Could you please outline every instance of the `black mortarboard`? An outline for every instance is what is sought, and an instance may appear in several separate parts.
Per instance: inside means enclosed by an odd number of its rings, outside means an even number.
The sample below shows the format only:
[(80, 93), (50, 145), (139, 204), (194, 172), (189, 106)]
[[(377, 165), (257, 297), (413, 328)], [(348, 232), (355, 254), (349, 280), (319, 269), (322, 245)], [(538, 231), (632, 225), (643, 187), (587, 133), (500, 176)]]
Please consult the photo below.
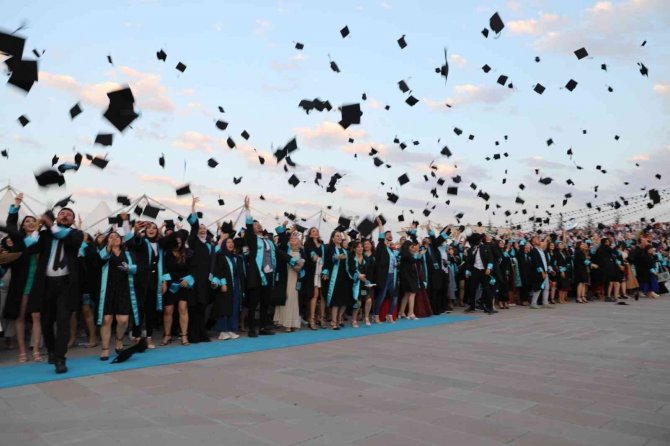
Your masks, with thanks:
[(30, 121), (25, 115), (21, 115), (18, 119), (19, 122), (22, 126), (23, 127), (27, 126)]
[(330, 63), (330, 67), (332, 71), (339, 73), (341, 71), (336, 63), (336, 62), (331, 60)]
[(472, 134), (471, 133), (468, 137), (469, 140), (474, 140), (475, 136)]
[(457, 184), (459, 184), (462, 180), (461, 176), (460, 175), (456, 175), (458, 176), (452, 177), (452, 181)]
[(101, 133), (96, 136), (94, 143), (99, 144), (103, 146), (111, 146), (113, 142), (113, 134), (103, 134)]
[(508, 76), (504, 75), (500, 75), (497, 80), (497, 83), (504, 86), (506, 83), (508, 79)]
[(565, 86), (565, 88), (572, 92), (576, 87), (579, 84), (574, 80), (572, 79), (571, 78)]
[(551, 146), (554, 142), (552, 138), (549, 138), (546, 142), (547, 146)]
[(525, 202), (526, 201), (521, 198), (522, 197), (517, 196), (515, 199), (515, 203), (523, 205)]
[(245, 130), (243, 130), (243, 133), (242, 131), (241, 135), (245, 140), (248, 140), (250, 138), (250, 134)]
[(57, 154), (53, 156), (52, 161), (52, 167), (56, 165), (58, 163), (59, 159), (59, 158)]
[(540, 178), (539, 182), (543, 184), (544, 185), (549, 185), (553, 180), (552, 178), (548, 177), (543, 177), (545, 178)]
[(105, 168), (108, 164), (110, 160), (96, 156), (91, 160), (91, 164), (101, 169), (101, 170)]
[(447, 194), (450, 195), (457, 195), (458, 193), (458, 187), (452, 186), (451, 186), (447, 188)]
[(641, 74), (641, 75), (649, 77), (648, 76), (648, 69), (643, 63), (639, 62), (638, 61), (639, 70)]
[(215, 124), (217, 128), (221, 130), (225, 130), (227, 128), (228, 124), (226, 121), (221, 120), (217, 120)]
[(613, 88), (610, 86), (608, 86), (608, 92), (611, 92), (609, 93), (613, 92)]
[(18, 58), (15, 61), (13, 57), (6, 62), (12, 73), (8, 81), (8, 83), (17, 87), (27, 92), (29, 92), (34, 83), (38, 81), (38, 70), (37, 61), (33, 60), (22, 60)]
[(187, 184), (185, 185), (180, 187), (176, 189), (176, 195), (178, 196), (187, 195), (191, 193), (190, 186), (191, 185)]
[(404, 49), (407, 45), (407, 44), (405, 40), (405, 35), (402, 35), (397, 41), (397, 42), (401, 49)]
[(153, 219), (157, 218), (158, 214), (159, 213), (161, 209), (157, 207), (155, 207), (147, 203), (143, 211), (143, 215)]
[(147, 347), (147, 343), (146, 338), (142, 337), (137, 343), (119, 352), (117, 356), (112, 361), (112, 363), (120, 363), (124, 362), (130, 358), (133, 354), (138, 353), (142, 353), (146, 351)]
[(108, 217), (108, 224), (111, 225), (121, 225), (122, 223), (122, 219), (118, 216), (111, 216), (113, 217)]
[(70, 202), (74, 203), (75, 202), (71, 199), (72, 195), (70, 195), (63, 199), (62, 199), (55, 203), (53, 207), (59, 207), (64, 208), (62, 207), (67, 207)]
[(304, 44), (299, 42), (296, 42), (295, 45), (295, 49), (299, 50), (303, 50), (304, 46)]
[(481, 32), (484, 37), (487, 38), (488, 38), (489, 32), (488, 28), (484, 28)]
[(131, 205), (131, 201), (130, 200), (127, 196), (126, 196), (121, 195), (117, 196), (117, 203), (121, 204), (125, 206), (129, 206)]
[(460, 128), (456, 127), (455, 126), (453, 130), (456, 135), (460, 136), (463, 132)]
[(406, 100), (405, 102), (409, 105), (413, 107), (417, 103), (420, 101), (413, 96), (411, 94)]
[(342, 37), (343, 38), (347, 37), (350, 33), (348, 26), (344, 26), (340, 31), (340, 33)]
[(107, 93), (109, 100), (109, 105), (103, 116), (119, 131), (123, 131), (127, 127), (139, 116), (134, 110), (134, 97), (129, 87), (124, 88)]
[(296, 175), (294, 174), (289, 178), (288, 183), (291, 185), (295, 188), (300, 182), (300, 181)]
[(221, 198), (218, 198), (218, 205), (221, 206), (225, 205), (225, 201)]
[(402, 80), (398, 82), (398, 86), (399, 88), (403, 93), (407, 93), (410, 89), (406, 81)]
[(440, 178), (437, 180), (437, 184), (440, 186), (443, 186), (445, 182), (446, 181), (442, 178)]
[(488, 73), (491, 69), (491, 67), (487, 64), (485, 64), (482, 68), (482, 70), (485, 72), (483, 73)]
[(17, 61), (22, 58), (25, 45), (25, 39), (17, 36), (13, 34), (7, 34), (3, 32), (0, 32), (0, 52), (1, 52), (14, 57), (8, 60), (13, 60)]
[(455, 216), (457, 220), (462, 219), (464, 215), (464, 213), (462, 212), (460, 212), (455, 215)]
[(586, 49), (582, 47), (583, 48), (577, 49), (579, 50), (574, 51), (574, 53), (579, 60), (580, 60), (588, 56), (588, 53)]
[(541, 84), (539, 83), (535, 85), (533, 89), (535, 92), (541, 95), (545, 90), (545, 87)]
[(38, 184), (43, 187), (46, 187), (57, 184), (59, 187), (65, 184), (64, 176), (54, 169), (47, 169), (38, 174), (35, 175)]
[(406, 173), (398, 177), (398, 181), (401, 186), (402, 186), (410, 181), (408, 176)]
[(659, 193), (658, 190), (654, 189), (650, 189), (648, 193), (650, 198), (654, 204), (657, 204), (661, 202), (661, 198)]
[(387, 200), (395, 204), (398, 201), (399, 197), (399, 196), (391, 192), (387, 192)]
[(370, 219), (371, 218), (366, 217), (357, 225), (357, 229), (363, 237), (366, 237), (370, 235), (374, 230), (376, 226), (375, 222)]
[(659, 180), (661, 179), (661, 174), (657, 174), (659, 173), (655, 174), (655, 178)]
[(234, 141), (231, 137), (228, 137), (226, 141), (227, 146), (231, 149), (235, 148), (236, 147), (236, 143)]
[(214, 158), (210, 158), (207, 162), (207, 163), (210, 168), (214, 168), (219, 164)]
[(243, 177), (238, 177), (240, 178), (233, 177), (233, 181), (235, 185), (240, 184), (241, 180), (242, 182)]
[(539, 63), (541, 60), (539, 56), (536, 56), (535, 59), (534, 59), (536, 63)]
[(179, 62), (176, 66), (175, 68), (179, 71), (183, 73), (186, 69), (188, 67), (181, 62)]
[(476, 190), (477, 189), (477, 185), (475, 183), (471, 183), (470, 186), (470, 187), (472, 190)]
[(158, 60), (162, 60), (164, 62), (166, 61), (167, 55), (162, 48), (161, 50), (156, 53), (156, 56)]
[(497, 34), (498, 34), (503, 30), (504, 26), (504, 24), (497, 11), (490, 19), (489, 21), (489, 25), (492, 30)]
[(343, 216), (340, 216), (338, 219), (338, 225), (343, 228), (346, 229), (347, 229), (350, 227), (351, 223), (351, 219)]
[(284, 147), (275, 151), (274, 155), (277, 160), (277, 164), (280, 162), (291, 153), (298, 149), (297, 143), (295, 138), (291, 139)]
[(374, 157), (373, 160), (375, 166), (378, 167), (382, 166), (385, 163), (378, 157)]
[(164, 154), (160, 154), (162, 155), (159, 158), (159, 164), (163, 169), (165, 166), (165, 159)]
[[(74, 158), (75, 164), (80, 165), (82, 161), (82, 157), (81, 153), (77, 152)], [(90, 158), (89, 159), (93, 159), (91, 158)], [(88, 158), (88, 154), (87, 157)], [(53, 159), (52, 160), (53, 162)]]
[(3, 157), (8, 158), (8, 151), (7, 149), (3, 149), (0, 151), (0, 155)]
[(352, 104), (344, 105), (340, 108), (341, 110), (341, 119), (339, 123), (346, 130), (350, 125), (355, 124), (360, 124), (361, 120), (362, 112), (360, 106), (357, 102), (356, 104)]
[(77, 116), (83, 112), (79, 103), (76, 103), (69, 111), (71, 119), (73, 119)]

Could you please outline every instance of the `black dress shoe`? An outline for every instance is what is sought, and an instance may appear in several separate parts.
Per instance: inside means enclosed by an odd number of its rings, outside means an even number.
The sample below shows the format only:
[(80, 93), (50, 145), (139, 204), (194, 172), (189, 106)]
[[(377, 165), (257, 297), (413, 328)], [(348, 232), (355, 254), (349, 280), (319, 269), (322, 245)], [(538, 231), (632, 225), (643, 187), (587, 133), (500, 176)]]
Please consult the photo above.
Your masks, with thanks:
[(254, 338), (258, 337), (258, 333), (254, 330), (249, 330), (248, 335), (248, 337), (253, 338)]
[(57, 374), (62, 374), (67, 372), (69, 370), (68, 369), (65, 363), (65, 360), (59, 360), (55, 362), (55, 370)]
[(267, 329), (264, 329), (259, 331), (259, 334), (263, 336), (268, 335), (275, 335), (275, 332), (271, 330)]
[(476, 309), (471, 307), (468, 308), (464, 311), (467, 313), (476, 312)]
[(55, 357), (55, 353), (51, 352), (48, 352), (48, 364), (55, 364), (56, 360)]

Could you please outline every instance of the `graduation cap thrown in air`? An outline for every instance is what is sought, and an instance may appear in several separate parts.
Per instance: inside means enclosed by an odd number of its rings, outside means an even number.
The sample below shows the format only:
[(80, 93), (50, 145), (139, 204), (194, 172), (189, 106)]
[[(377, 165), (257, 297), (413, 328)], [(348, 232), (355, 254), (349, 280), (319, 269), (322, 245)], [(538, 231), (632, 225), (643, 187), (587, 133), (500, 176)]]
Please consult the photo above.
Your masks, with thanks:
[(191, 193), (190, 186), (190, 184), (186, 184), (186, 185), (180, 187), (176, 189), (176, 195), (178, 196), (187, 195)]
[(101, 133), (97, 135), (95, 139), (94, 144), (98, 144), (104, 146), (111, 146), (113, 142), (113, 134), (107, 134)]
[(112, 361), (112, 363), (122, 363), (126, 361), (132, 357), (136, 353), (142, 353), (146, 351), (147, 347), (147, 343), (146, 338), (142, 337), (137, 343), (121, 351)]

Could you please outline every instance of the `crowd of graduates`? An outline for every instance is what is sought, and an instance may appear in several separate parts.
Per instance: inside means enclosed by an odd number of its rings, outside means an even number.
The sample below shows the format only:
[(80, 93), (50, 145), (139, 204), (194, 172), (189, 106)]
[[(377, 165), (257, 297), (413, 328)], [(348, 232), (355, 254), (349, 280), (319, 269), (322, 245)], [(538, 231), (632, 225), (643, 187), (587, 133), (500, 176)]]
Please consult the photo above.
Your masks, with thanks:
[(44, 361), (40, 348), (43, 338), (48, 360), (60, 374), (67, 371), (66, 354), (77, 343), (78, 327), (85, 329), (88, 349), (100, 346), (100, 360), (109, 360), (111, 348), (120, 353), (125, 344), (144, 340), (149, 350), (161, 346), (238, 339), (243, 332), (249, 337), (308, 329), (359, 329), (376, 324), (448, 314), (463, 306), (465, 312), (494, 314), (514, 306), (548, 310), (571, 300), (583, 304), (597, 300), (623, 304), (642, 295), (652, 299), (667, 291), (668, 250), (666, 226), (614, 225), (588, 229), (522, 232), (475, 232), (462, 226), (435, 228), (414, 221), (398, 240), (378, 217), (367, 235), (342, 225), (323, 238), (317, 227), (304, 228), (286, 221), (271, 234), (251, 215), (248, 197), (244, 202), (246, 225), (236, 231), (230, 223), (221, 225), (214, 234), (198, 219), (198, 199), (194, 197), (187, 228), (138, 220), (131, 223), (129, 214), (119, 214), (118, 223), (104, 233), (88, 234), (79, 229), (72, 208), (18, 219), (22, 198), (20, 193), (10, 208), (2, 241), (3, 323), (14, 322), (19, 362)]

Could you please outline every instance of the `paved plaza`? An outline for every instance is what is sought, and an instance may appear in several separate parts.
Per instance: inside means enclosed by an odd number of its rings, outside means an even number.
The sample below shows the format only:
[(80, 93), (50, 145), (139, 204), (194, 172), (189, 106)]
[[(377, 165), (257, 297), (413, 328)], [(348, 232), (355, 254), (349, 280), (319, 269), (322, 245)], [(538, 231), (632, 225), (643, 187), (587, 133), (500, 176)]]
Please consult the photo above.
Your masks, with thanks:
[(667, 295), (658, 300), (643, 299), (628, 306), (600, 303), (561, 305), (552, 311), (517, 308), (468, 321), (335, 341), (49, 382), (0, 390), (0, 445), (146, 445), (378, 445), (382, 446), (447, 445), (670, 445), (670, 299)]

